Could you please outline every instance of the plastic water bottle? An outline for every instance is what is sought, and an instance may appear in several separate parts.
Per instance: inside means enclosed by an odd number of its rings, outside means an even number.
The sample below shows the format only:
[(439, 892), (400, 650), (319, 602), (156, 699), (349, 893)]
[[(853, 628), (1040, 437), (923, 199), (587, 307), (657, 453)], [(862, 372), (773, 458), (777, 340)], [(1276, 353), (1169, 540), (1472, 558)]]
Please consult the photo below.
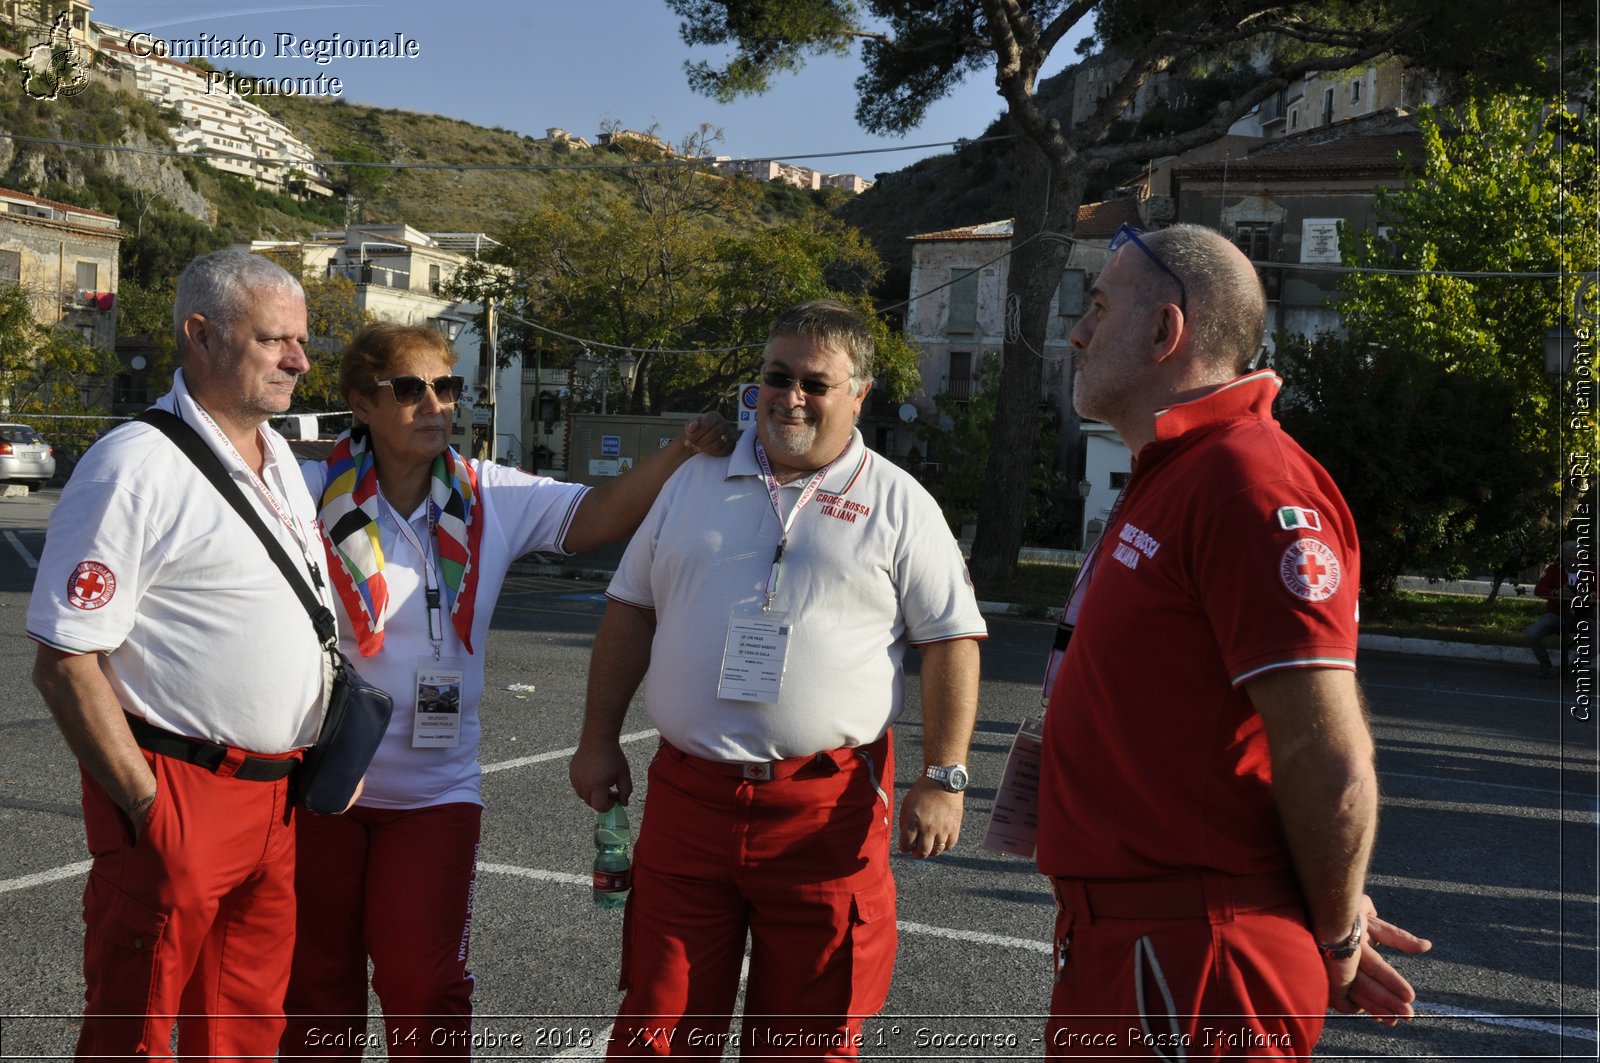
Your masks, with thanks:
[(597, 814), (594, 836), (596, 854), (593, 866), (593, 903), (600, 908), (619, 908), (625, 905), (631, 886), (631, 846), (629, 825), (626, 809), (620, 802), (614, 801), (608, 810)]

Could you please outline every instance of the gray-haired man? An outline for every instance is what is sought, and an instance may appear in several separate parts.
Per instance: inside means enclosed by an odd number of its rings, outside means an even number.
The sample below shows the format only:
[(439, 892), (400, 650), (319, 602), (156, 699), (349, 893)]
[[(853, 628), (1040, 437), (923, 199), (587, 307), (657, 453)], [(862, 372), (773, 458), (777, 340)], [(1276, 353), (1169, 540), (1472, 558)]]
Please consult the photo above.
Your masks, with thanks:
[[(175, 1020), (183, 1055), (271, 1058), (279, 1040), (294, 928), (293, 835), (289, 772), (316, 733), (323, 694), (323, 654), (299, 599), (246, 525), (183, 453), (151, 425), (133, 424), (110, 433), (84, 455), (53, 514), (27, 618), (28, 634), (39, 643), (33, 678), (81, 767), (87, 843), (94, 860), (85, 895), (86, 1009), (77, 1049), (79, 1057), (166, 1055)], [(184, 363), (157, 407), (179, 416), (199, 433), (325, 602), (313, 502), (285, 441), (264, 422), (288, 409), (297, 378), (308, 369), (305, 295), (292, 275), (260, 256), (224, 250), (195, 260), (178, 279), (174, 320)]]

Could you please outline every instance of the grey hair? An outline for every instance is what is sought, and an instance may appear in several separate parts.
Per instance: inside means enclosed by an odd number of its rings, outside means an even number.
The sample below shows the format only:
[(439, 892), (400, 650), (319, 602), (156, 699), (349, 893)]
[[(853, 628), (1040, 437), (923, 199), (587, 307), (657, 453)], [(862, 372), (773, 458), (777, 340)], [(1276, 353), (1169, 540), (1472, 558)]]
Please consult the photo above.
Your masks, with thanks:
[[(1182, 278), (1187, 294), (1188, 327), (1194, 334), (1194, 345), (1207, 359), (1227, 365), (1237, 373), (1247, 370), (1260, 350), (1265, 335), (1266, 303), (1263, 287), (1253, 268), (1220, 233), (1200, 225), (1181, 224), (1140, 235), (1145, 245)], [(1145, 262), (1147, 284), (1168, 280), (1153, 263)]]
[(851, 396), (858, 394), (872, 379), (875, 341), (866, 318), (859, 312), (837, 300), (819, 299), (803, 303), (789, 309), (780, 316), (769, 333), (764, 357), (770, 356), (773, 340), (785, 336), (805, 337), (826, 346), (842, 350), (849, 356), (850, 368)]
[(199, 257), (187, 265), (179, 276), (176, 288), (173, 316), (179, 351), (186, 350), (183, 323), (193, 314), (199, 313), (227, 340), (236, 324), (249, 312), (251, 297), (264, 292), (290, 292), (304, 299), (304, 291), (299, 281), (283, 267), (262, 255), (225, 248)]

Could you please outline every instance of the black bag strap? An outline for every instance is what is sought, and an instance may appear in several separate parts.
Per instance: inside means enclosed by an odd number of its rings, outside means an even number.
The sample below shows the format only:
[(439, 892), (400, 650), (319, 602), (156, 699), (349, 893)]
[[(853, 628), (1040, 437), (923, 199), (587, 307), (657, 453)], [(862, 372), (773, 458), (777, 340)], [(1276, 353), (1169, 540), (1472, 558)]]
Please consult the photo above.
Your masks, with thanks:
[(297, 571), (287, 552), (269, 529), (223, 465), (221, 460), (193, 427), (179, 417), (159, 408), (150, 408), (134, 419), (154, 426), (173, 441), (244, 520), (261, 542), (297, 595), (311, 620), (320, 643), (329, 648), (337, 644), (337, 625), (333, 614), (320, 601)]

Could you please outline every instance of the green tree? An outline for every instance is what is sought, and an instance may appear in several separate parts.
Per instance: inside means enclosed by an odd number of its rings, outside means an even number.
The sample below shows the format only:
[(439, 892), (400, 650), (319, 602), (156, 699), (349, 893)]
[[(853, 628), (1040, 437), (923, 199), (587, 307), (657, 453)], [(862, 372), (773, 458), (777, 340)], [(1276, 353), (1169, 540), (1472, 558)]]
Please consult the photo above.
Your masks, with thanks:
[(360, 328), (376, 319), (359, 305), (357, 285), (343, 274), (321, 277), (308, 273), (300, 278), (306, 295), (309, 342), (307, 352), (311, 367), (298, 383), (295, 392), (295, 408), (309, 411), (347, 410), (348, 406), (338, 387), (339, 368), (343, 351)]
[[(984, 355), (977, 391), (968, 399), (957, 399), (944, 392), (933, 397), (940, 417), (916, 423), (918, 436), (926, 450), (925, 457), (937, 469), (924, 480), (953, 529), (976, 522), (991, 453), (999, 391), (999, 357), (994, 351)], [(1040, 419), (1029, 462), (1028, 527), (1031, 541), (1046, 546), (1075, 540), (1065, 508), (1065, 477), (1057, 468), (1056, 442), (1058, 425), (1049, 418)]]
[[(1498, 96), (1421, 114), (1426, 156), (1401, 190), (1379, 194), (1377, 213), (1390, 234), (1344, 233), (1346, 264), (1364, 268), (1342, 281), (1340, 306), (1349, 337), (1286, 344), (1278, 354), (1289, 387), (1282, 418), (1346, 489), (1363, 535), (1363, 587), (1384, 594), (1402, 571), (1418, 570), (1450, 575), (1487, 571), (1502, 579), (1549, 554), (1559, 517), (1562, 449), (1592, 451), (1594, 441), (1567, 437), (1543, 363), (1544, 334), (1573, 304), (1581, 280), (1600, 266), (1594, 112), (1578, 116), (1527, 96)], [(1487, 271), (1511, 276), (1474, 277), (1451, 274)]]
[[(1013, 573), (1027, 518), (1028, 472), (1010, 456), (1026, 451), (1037, 429), (1041, 363), (1025, 351), (1043, 349), (1049, 302), (1067, 260), (1068, 244), (1041, 234), (1070, 234), (1089, 183), (1113, 167), (1171, 154), (1214, 140), (1240, 117), (1313, 71), (1345, 69), (1391, 53), (1416, 57), (1448, 75), (1464, 72), (1511, 81), (1552, 76), (1546, 57), (1558, 49), (1559, 23), (1543, 5), (1507, 6), (1476, 0), (1444, 7), (1431, 0), (1282, 2), (1263, 0), (1210, 4), (1157, 0), (808, 0), (777, 5), (764, 0), (669, 0), (687, 43), (734, 50), (721, 68), (700, 61), (687, 65), (691, 85), (721, 100), (766, 90), (773, 75), (798, 68), (810, 54), (844, 53), (859, 41), (866, 70), (858, 80), (857, 121), (874, 132), (904, 132), (918, 125), (929, 107), (970, 74), (991, 71), (1006, 110), (997, 133), (1014, 137), (1014, 237), (1008, 296), (1019, 307), (1017, 335), (1007, 341), (997, 401), (995, 433), (971, 565), (979, 582), (1001, 582)], [(1268, 67), (1219, 98), (1204, 121), (1181, 131), (1128, 140), (1123, 116), (1147, 80), (1167, 72), (1195, 76), (1246, 66), (1256, 51), (1273, 55)], [(1091, 21), (1101, 51), (1126, 62), (1093, 113), (1065, 130), (1035, 96), (1045, 62), (1074, 29)], [(1593, 13), (1564, 0), (1572, 40), (1592, 40)]]
[[(32, 294), (19, 285), (0, 286), (0, 405), (10, 417), (43, 414), (62, 416), (101, 413), (104, 380), (116, 367), (112, 354), (92, 347), (76, 332), (64, 327), (46, 328), (35, 323)], [(61, 442), (61, 432), (51, 431), (52, 441)]]
[[(517, 322), (521, 317), (562, 333), (633, 351), (637, 364), (632, 385), (613, 393), (613, 408), (640, 411), (700, 408), (724, 401), (757, 370), (767, 329), (782, 309), (810, 298), (835, 295), (870, 310), (865, 293), (881, 274), (877, 254), (859, 233), (814, 206), (797, 222), (769, 227), (758, 222), (759, 188), (751, 182), (725, 180), (702, 165), (659, 166), (660, 150), (630, 139), (619, 147), (642, 165), (630, 171), (628, 193), (617, 201), (583, 210), (553, 207), (535, 212), (507, 233), (492, 263), (474, 264), (458, 272), (450, 290), (457, 296), (481, 301), (491, 296), (512, 312), (502, 317), (501, 350), (528, 349), (539, 332)], [(915, 352), (880, 323), (878, 376), (893, 398), (903, 396), (916, 387)], [(680, 156), (703, 157), (716, 134), (704, 127), (678, 147)], [(554, 338), (547, 342), (558, 365), (579, 355), (579, 344)]]

